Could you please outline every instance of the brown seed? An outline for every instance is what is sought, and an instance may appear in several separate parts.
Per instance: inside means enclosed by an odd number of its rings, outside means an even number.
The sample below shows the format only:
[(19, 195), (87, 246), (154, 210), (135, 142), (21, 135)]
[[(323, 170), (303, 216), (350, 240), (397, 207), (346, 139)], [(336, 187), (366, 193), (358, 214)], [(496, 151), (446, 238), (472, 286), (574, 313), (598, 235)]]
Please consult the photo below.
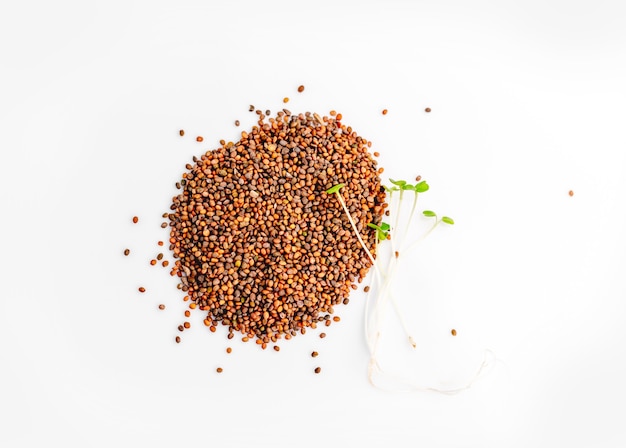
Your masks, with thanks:
[(370, 291), (370, 286), (365, 286), (364, 288), (364, 292), (366, 292), (366, 293)]
[(163, 253), (159, 253), (157, 256), (157, 260), (159, 260), (159, 261), (163, 259)]
[(278, 345), (274, 345), (273, 348), (274, 350), (278, 352), (279, 350), (280, 352), (280, 347)]
[(135, 216), (132, 218), (132, 222), (135, 223), (137, 223), (139, 219), (137, 218), (139, 217)]
[(379, 157), (380, 155), (380, 153), (379, 152), (375, 152), (372, 154), (376, 157)]
[(255, 110), (255, 109), (254, 105), (250, 105), (249, 107), (249, 111), (252, 112)]
[(385, 115), (389, 112), (388, 111), (387, 109), (383, 109), (382, 112), (383, 115)]
[(230, 354), (232, 352), (232, 348), (231, 347), (227, 347), (226, 350), (226, 352)]
[(165, 228), (169, 225), (165, 222), (164, 222), (161, 224), (161, 228)]
[(153, 258), (150, 262), (150, 265), (154, 266), (155, 264), (156, 266), (157, 261), (154, 259)]
[(432, 108), (429, 107), (425, 108), (425, 112), (428, 113), (432, 112), (431, 111), (431, 109)]
[(163, 244), (163, 241), (158, 241), (158, 243), (156, 243), (160, 246), (163, 246), (164, 242)]
[(216, 369), (217, 374), (218, 373), (222, 373), (223, 372), (223, 368), (219, 367)]
[[(326, 333), (322, 332), (322, 334), (321, 332), (319, 336), (320, 338), (324, 338), (326, 337)], [(330, 322), (329, 320), (328, 322)]]
[(421, 178), (423, 178), (419, 175), (418, 176), (417, 175), (415, 179), (417, 182), (421, 181)]
[(457, 335), (457, 331), (454, 329), (452, 329), (451, 332), (452, 336), (456, 336)]
[(183, 332), (184, 330), (184, 329), (183, 325), (180, 325), (177, 327), (180, 332)]
[(569, 195), (571, 198), (574, 194), (573, 190), (570, 190), (568, 194), (569, 194)]
[(338, 322), (340, 321), (340, 317), (338, 316), (334, 316), (333, 319), (334, 322)]
[(185, 133), (184, 130), (180, 129), (182, 130), (179, 130), (179, 134), (181, 137), (184, 136)]
[(316, 367), (314, 370), (315, 373), (318, 374), (321, 372), (321, 368), (320, 367)]
[(188, 322), (184, 322), (184, 324), (183, 325), (185, 329), (189, 329), (190, 327), (190, 323)]
[(297, 90), (299, 93), (300, 91), (300, 93), (304, 91), (305, 87), (302, 85), (300, 85)]
[(165, 305), (163, 304), (161, 304), (158, 306), (159, 310), (163, 310), (165, 309)]
[(147, 290), (143, 287), (139, 287), (138, 290), (139, 292), (143, 293)]
[(124, 251), (124, 255), (127, 256), (129, 255), (130, 251), (129, 249), (125, 249)]
[(240, 122), (239, 120), (235, 120), (235, 123), (234, 121), (235, 126), (240, 126)]
[(311, 354), (312, 357), (314, 358), (318, 356), (320, 354), (316, 351), (313, 351)]
[(187, 317), (190, 317), (190, 312), (189, 310), (185, 310), (184, 314), (186, 318)]
[(341, 121), (343, 117), (341, 113), (338, 113), (336, 116), (336, 120)]
[(201, 136), (197, 136), (196, 139), (197, 142), (201, 142), (203, 141), (203, 137)]
[(289, 98), (288, 97), (284, 97), (286, 98), (283, 98), (283, 103), (287, 103), (289, 102)]
[(169, 261), (165, 260), (162, 262), (162, 266), (165, 267), (167, 267), (169, 265)]
[(175, 339), (176, 343), (180, 343), (181, 342), (181, 338), (178, 336), (177, 335)]
[(272, 111), (268, 109), (265, 111), (265, 115), (269, 117), (272, 112)]

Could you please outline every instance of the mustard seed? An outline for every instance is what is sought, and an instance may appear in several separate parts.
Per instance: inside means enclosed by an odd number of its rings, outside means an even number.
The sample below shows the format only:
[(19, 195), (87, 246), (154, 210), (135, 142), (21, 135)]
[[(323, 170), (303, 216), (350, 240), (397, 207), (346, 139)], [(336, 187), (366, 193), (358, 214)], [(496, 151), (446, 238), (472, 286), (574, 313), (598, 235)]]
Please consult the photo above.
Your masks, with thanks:
[(235, 126), (240, 126), (240, 122), (239, 120), (235, 120), (235, 123), (234, 121)]
[(280, 347), (278, 345), (274, 345), (273, 348), (274, 350), (278, 352), (279, 350), (280, 352)]
[(284, 97), (286, 98), (283, 98), (283, 103), (287, 103), (289, 102), (289, 98), (288, 97)]
[(385, 115), (389, 112), (388, 111), (387, 109), (383, 109), (382, 112), (383, 115)]
[(363, 292), (367, 292), (366, 293), (370, 291), (370, 286), (365, 286), (363, 290), (365, 291)]
[(232, 348), (231, 347), (227, 347), (226, 350), (226, 351), (229, 355), (232, 351)]
[[(324, 338), (326, 337), (326, 333), (322, 332), (322, 334), (321, 332), (319, 336), (320, 338)], [(331, 321), (326, 321), (329, 322)]]

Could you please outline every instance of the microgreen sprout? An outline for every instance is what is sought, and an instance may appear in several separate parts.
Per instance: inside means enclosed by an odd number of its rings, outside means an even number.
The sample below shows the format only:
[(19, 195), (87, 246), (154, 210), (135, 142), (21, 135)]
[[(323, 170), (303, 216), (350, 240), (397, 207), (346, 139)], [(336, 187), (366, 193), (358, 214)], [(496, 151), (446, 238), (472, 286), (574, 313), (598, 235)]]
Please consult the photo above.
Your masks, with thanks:
[[(389, 211), (394, 222), (393, 226), (385, 222), (378, 224), (368, 222), (367, 227), (375, 232), (374, 255), (366, 246), (340, 192), (346, 185), (338, 184), (328, 189), (326, 193), (335, 195), (342, 206), (361, 245), (372, 262), (375, 274), (374, 283), (368, 291), (365, 304), (365, 335), (370, 354), (368, 373), (369, 380), (374, 384), (374, 373), (385, 374), (378, 361), (378, 352), (387, 309), (387, 303), (390, 302), (411, 346), (415, 348), (417, 344), (409, 332), (392, 290), (393, 282), (402, 255), (410, 254), (441, 222), (453, 226), (454, 220), (446, 215), (439, 218), (433, 210), (423, 210), (422, 215), (427, 218), (434, 218), (430, 228), (417, 238), (412, 238), (411, 224), (415, 213), (418, 196), (430, 189), (428, 183), (417, 178), (418, 182), (413, 185), (404, 180), (389, 179), (392, 185), (382, 185), (388, 195)], [(399, 231), (400, 216), (405, 192), (413, 192), (413, 198), (410, 212), (403, 232)], [(453, 393), (468, 387), (479, 375), (487, 362), (483, 362), (476, 376), (466, 387), (452, 390), (444, 390), (414, 386), (410, 380), (401, 379), (401, 382), (416, 389), (431, 390), (446, 393)], [(408, 244), (404, 244), (407, 238), (413, 240)], [(383, 243), (388, 239), (391, 243)], [(369, 298), (373, 293), (374, 299)]]

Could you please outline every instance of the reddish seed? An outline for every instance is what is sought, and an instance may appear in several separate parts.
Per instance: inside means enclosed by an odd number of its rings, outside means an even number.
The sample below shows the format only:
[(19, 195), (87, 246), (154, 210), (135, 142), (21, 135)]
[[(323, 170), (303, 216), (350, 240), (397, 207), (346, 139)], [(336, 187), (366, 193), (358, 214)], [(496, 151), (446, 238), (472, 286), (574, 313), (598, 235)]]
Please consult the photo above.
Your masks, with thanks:
[(135, 216), (132, 218), (133, 223), (137, 223), (139, 219), (137, 218), (139, 217)]
[(177, 335), (175, 339), (176, 343), (180, 343), (181, 342), (181, 338), (178, 336)]
[(163, 310), (165, 309), (165, 305), (163, 304), (161, 304), (158, 306), (159, 310)]
[(340, 317), (338, 316), (334, 316), (333, 319), (334, 322), (338, 322), (340, 321)]
[(224, 370), (220, 367), (219, 367), (216, 369), (217, 373), (222, 373), (223, 371)]
[[(321, 338), (325, 338), (326, 337), (326, 333), (320, 333), (319, 337)], [(329, 322), (331, 321), (326, 321)]]
[(318, 374), (321, 372), (321, 368), (320, 367), (316, 367), (314, 371), (317, 375)]
[(313, 351), (311, 354), (312, 358), (313, 356), (314, 358), (318, 356), (320, 354), (316, 351)]
[(339, 121), (343, 119), (341, 118), (343, 118), (341, 113), (338, 113), (336, 116), (336, 120)]
[(383, 115), (385, 115), (389, 112), (388, 111), (387, 109), (383, 109), (382, 112)]
[(169, 264), (170, 263), (166, 260), (165, 259), (162, 263), (163, 268), (164, 267), (167, 267)]
[(190, 323), (188, 322), (184, 322), (184, 324), (183, 325), (185, 329), (189, 329), (190, 327)]
[(276, 345), (275, 346), (274, 344), (273, 349), (278, 352), (279, 350), (280, 352), (280, 347)]
[(140, 287), (138, 288), (139, 292), (143, 293), (147, 290), (143, 287)]
[(158, 241), (158, 245), (161, 246), (163, 246), (164, 242), (163, 244), (163, 241)]
[(129, 255), (130, 251), (129, 249), (125, 249), (124, 251), (124, 255), (127, 256)]
[(431, 108), (427, 107), (426, 109), (425, 107), (425, 112), (428, 113), (432, 112), (431, 111)]
[(203, 137), (202, 136), (198, 136), (196, 139), (197, 142), (201, 142), (203, 141)]
[(569, 195), (571, 198), (574, 194), (573, 190), (570, 190), (568, 194), (569, 194)]
[(226, 352), (230, 354), (232, 352), (232, 348), (231, 347), (227, 347), (229, 348), (226, 348)]
[(181, 325), (180, 325), (177, 327), (180, 332), (184, 331), (184, 327)]
[(297, 90), (299, 93), (300, 91), (300, 93), (304, 91), (305, 87), (302, 85), (300, 85)]
[(190, 312), (189, 310), (185, 310), (184, 314), (186, 318), (187, 317), (190, 317)]
[(150, 262), (150, 265), (154, 266), (155, 264), (156, 266), (157, 261), (154, 259), (153, 258)]

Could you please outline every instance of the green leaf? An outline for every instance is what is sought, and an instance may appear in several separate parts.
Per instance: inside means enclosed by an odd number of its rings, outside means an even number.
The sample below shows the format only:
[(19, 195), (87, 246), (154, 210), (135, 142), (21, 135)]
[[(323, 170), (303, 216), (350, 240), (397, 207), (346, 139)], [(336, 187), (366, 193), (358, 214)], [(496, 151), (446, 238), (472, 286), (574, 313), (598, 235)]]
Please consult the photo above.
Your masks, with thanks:
[(406, 183), (407, 182), (403, 180), (395, 181), (393, 179), (389, 179), (393, 184), (398, 186), (401, 187), (405, 185)]
[(384, 222), (382, 222), (380, 226), (380, 229), (384, 231), (386, 231), (390, 230), (390, 225), (388, 223)]
[(331, 194), (336, 193), (342, 188), (346, 185), (344, 184), (338, 184), (326, 190), (326, 193)]
[(436, 213), (432, 212), (434, 211), (427, 210), (425, 210), (422, 212), (424, 216), (429, 217), (436, 217)]
[(411, 190), (414, 190), (415, 188), (416, 187), (410, 184), (406, 184), (400, 187), (403, 191)]
[(452, 218), (445, 216), (441, 218), (442, 222), (452, 225), (454, 224), (454, 220)]
[(422, 181), (415, 185), (415, 191), (419, 193), (421, 193), (426, 192), (429, 188), (429, 186), (426, 181)]
[(377, 231), (377, 237), (379, 241), (383, 241), (387, 239), (387, 232)]

